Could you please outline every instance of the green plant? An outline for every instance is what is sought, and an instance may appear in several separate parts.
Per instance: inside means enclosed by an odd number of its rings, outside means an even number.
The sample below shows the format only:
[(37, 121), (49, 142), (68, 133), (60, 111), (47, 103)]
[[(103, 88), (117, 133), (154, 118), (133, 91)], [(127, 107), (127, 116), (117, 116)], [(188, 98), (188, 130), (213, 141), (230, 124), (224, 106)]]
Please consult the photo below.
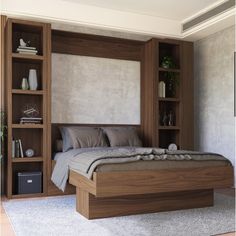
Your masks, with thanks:
[(6, 123), (6, 119), (5, 112), (1, 111), (0, 114), (0, 158), (2, 158), (2, 145), (4, 141), (4, 138), (6, 135), (7, 128)]
[(6, 119), (5, 112), (1, 111), (0, 114), (0, 135), (1, 141), (4, 141), (4, 138), (6, 135), (7, 128), (6, 123)]
[(176, 67), (176, 66), (173, 60), (170, 56), (164, 56), (161, 61), (161, 66), (164, 68), (169, 69), (167, 68), (172, 68), (172, 69)]
[(176, 73), (171, 71), (166, 71), (168, 72), (164, 72), (164, 77), (165, 75), (167, 86), (167, 96), (172, 97), (176, 95), (176, 89), (179, 85), (179, 79)]

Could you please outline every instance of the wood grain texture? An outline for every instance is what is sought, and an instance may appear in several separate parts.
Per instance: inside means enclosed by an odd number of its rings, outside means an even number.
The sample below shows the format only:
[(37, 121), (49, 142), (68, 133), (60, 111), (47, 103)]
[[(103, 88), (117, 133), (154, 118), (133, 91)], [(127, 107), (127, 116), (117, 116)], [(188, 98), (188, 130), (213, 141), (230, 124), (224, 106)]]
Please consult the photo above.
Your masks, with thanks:
[(87, 56), (108, 58), (130, 60), (134, 60), (139, 61), (141, 58), (141, 48), (144, 43), (139, 41), (109, 37), (104, 36), (92, 35), (70, 32), (56, 30), (52, 30), (52, 52), (58, 53)]
[(96, 182), (89, 179), (81, 175), (78, 175), (78, 173), (74, 171), (70, 170), (69, 181), (69, 183), (75, 186), (79, 186), (79, 188), (83, 189), (83, 190), (91, 193), (95, 195), (96, 195)]
[(99, 218), (119, 216), (135, 214), (151, 213), (165, 211), (169, 211), (181, 209), (186, 209), (213, 206), (213, 190), (200, 190), (177, 192), (166, 193), (152, 194), (147, 194), (127, 196), (107, 198), (98, 198), (84, 190), (77, 188), (76, 205), (76, 210), (88, 219), (95, 219)]
[(155, 48), (156, 48), (156, 40), (153, 39), (148, 41), (145, 45), (144, 51), (143, 70), (143, 76), (141, 90), (142, 97), (141, 102), (141, 129), (143, 134), (144, 146), (156, 146), (157, 139), (156, 126), (156, 104), (155, 100), (156, 96), (155, 84), (156, 78), (156, 70), (157, 60)]
[(88, 179), (74, 171), (70, 171), (70, 183), (87, 191), (93, 194), (97, 197), (109, 197), (129, 195), (140, 194), (145, 194), (167, 192), (186, 191), (191, 190), (206, 189), (221, 188), (232, 187), (234, 179), (233, 176), (233, 167), (229, 166), (225, 167), (211, 167), (197, 168), (175, 169), (152, 171), (135, 171), (113, 172), (94, 172), (93, 176), (93, 180)]
[(96, 197), (107, 197), (127, 195), (138, 194), (156, 193), (165, 192), (183, 191), (187, 190), (208, 189), (229, 187), (233, 186), (233, 168), (229, 166), (230, 167), (209, 167), (199, 168), (177, 169), (168, 170), (148, 171), (138, 171), (116, 172), (95, 172), (93, 176), (94, 180), (96, 184)]
[[(2, 15), (0, 15), (0, 50), (0, 99), (0, 110), (2, 111), (6, 111), (6, 78), (5, 76), (6, 72), (5, 68), (6, 64), (5, 61), (6, 53), (5, 49), (6, 25), (7, 17)], [(6, 188), (6, 184), (7, 164), (7, 151), (6, 144), (5, 140), (1, 142), (1, 153), (3, 157), (1, 161), (1, 177), (0, 175), (1, 181), (1, 193), (5, 193)]]
[[(48, 135), (50, 135), (50, 130), (48, 125), (47, 108), (48, 103), (50, 100), (50, 86), (48, 89), (48, 85), (50, 82), (50, 72), (48, 68), (51, 62), (51, 49), (48, 44), (51, 42), (50, 35), (51, 30), (49, 24), (13, 19), (8, 19), (7, 24), (7, 38), (6, 42), (7, 68), (7, 87), (8, 129), (8, 172), (7, 195), (9, 198), (14, 197), (25, 197), (22, 195), (17, 196), (17, 185), (16, 180), (17, 172), (32, 171), (42, 171), (43, 177), (43, 188), (41, 196), (46, 195), (47, 193), (47, 160), (52, 157), (47, 148), (49, 142)], [(39, 125), (20, 125), (19, 121), (22, 115), (22, 107), (29, 103), (33, 103), (36, 104), (40, 111), (40, 115), (43, 119), (43, 124)], [(31, 161), (27, 159), (23, 161), (12, 161), (12, 156), (11, 149), (13, 136), (16, 139), (21, 139), (24, 152), (28, 147), (33, 149), (36, 157), (40, 157), (40, 159), (36, 158)], [(40, 91), (20, 92), (20, 85), (22, 78), (28, 75), (30, 67), (36, 69), (37, 71), (39, 86)], [(16, 54), (15, 52), (19, 44), (20, 37), (31, 41), (32, 45), (36, 47), (38, 50), (39, 55)], [(34, 195), (25, 195), (26, 197)]]

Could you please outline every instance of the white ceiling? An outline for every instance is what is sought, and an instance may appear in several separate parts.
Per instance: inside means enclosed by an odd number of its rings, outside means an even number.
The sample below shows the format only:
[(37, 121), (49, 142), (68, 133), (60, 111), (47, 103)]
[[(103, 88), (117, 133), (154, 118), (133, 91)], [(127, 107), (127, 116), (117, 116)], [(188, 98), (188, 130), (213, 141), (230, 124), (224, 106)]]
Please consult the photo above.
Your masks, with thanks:
[(159, 17), (175, 20), (182, 21), (188, 18), (213, 4), (214, 4), (220, 1), (218, 0), (175, 0), (177, 1), (171, 0), (109, 0), (63, 0), (70, 2), (76, 2), (82, 4), (95, 6), (105, 8), (117, 10), (130, 12)]

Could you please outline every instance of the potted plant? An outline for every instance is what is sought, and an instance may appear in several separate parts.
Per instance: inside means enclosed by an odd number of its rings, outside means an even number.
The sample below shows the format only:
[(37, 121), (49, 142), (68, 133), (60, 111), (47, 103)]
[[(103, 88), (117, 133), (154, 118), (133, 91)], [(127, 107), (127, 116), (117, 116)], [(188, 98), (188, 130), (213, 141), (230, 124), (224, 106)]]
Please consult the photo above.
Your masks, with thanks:
[(164, 56), (161, 61), (161, 67), (162, 67), (166, 69), (170, 69), (170, 68), (174, 69), (176, 66), (173, 60), (170, 56)]
[(0, 161), (2, 158), (2, 146), (4, 142), (4, 138), (6, 135), (6, 133), (7, 127), (5, 123), (6, 121), (5, 112), (1, 111), (0, 114)]

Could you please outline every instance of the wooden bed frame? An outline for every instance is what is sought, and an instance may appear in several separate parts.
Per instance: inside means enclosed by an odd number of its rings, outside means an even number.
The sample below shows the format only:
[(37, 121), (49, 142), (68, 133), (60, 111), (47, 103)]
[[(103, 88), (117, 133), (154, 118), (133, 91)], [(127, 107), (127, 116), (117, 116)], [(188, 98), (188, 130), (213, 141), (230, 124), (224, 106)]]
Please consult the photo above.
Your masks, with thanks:
[(88, 219), (92, 219), (135, 214), (165, 211), (213, 206), (214, 202), (214, 189), (232, 187), (234, 182), (233, 167), (229, 166), (223, 167), (209, 167), (199, 168), (177, 169), (162, 170), (154, 171), (136, 171), (114, 172), (94, 172), (92, 181), (74, 171), (70, 171), (69, 183), (76, 186), (76, 210)]
[[(76, 188), (76, 210), (88, 219), (92, 219), (116, 216), (165, 211), (213, 206), (214, 200), (214, 195), (213, 190), (219, 188), (227, 188), (233, 186), (234, 181), (233, 166), (226, 166), (224, 167), (215, 167), (193, 168), (137, 171), (109, 172), (94, 172), (92, 180), (81, 175), (74, 171), (70, 171), (69, 180), (64, 194), (70, 194), (74, 193)], [(55, 152), (56, 140), (61, 138), (58, 127), (61, 125), (71, 126), (73, 124), (54, 124), (52, 127), (52, 151)], [(48, 190), (51, 195), (63, 194), (51, 181)], [(51, 159), (48, 164), (50, 176), (56, 162)], [(116, 126), (114, 125), (97, 125), (85, 125), (94, 127), (109, 126)], [(138, 130), (140, 133), (140, 126), (135, 126)]]

